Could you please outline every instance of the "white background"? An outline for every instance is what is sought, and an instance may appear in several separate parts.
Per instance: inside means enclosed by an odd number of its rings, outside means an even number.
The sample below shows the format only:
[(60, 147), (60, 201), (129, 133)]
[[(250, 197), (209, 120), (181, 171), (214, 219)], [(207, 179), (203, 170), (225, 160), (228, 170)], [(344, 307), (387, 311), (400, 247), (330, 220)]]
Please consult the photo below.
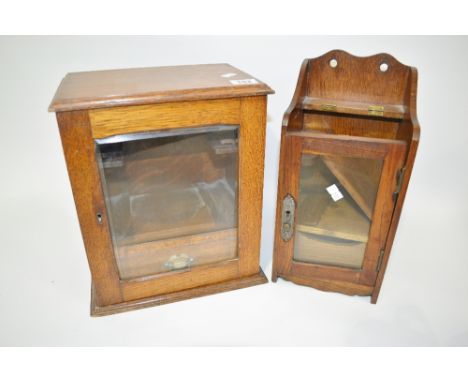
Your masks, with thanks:
[[(34, 37), (0, 37), (0, 126), (1, 132), (0, 171), (0, 345), (468, 345), (468, 201), (468, 119), (466, 111), (468, 104), (468, 39), (460, 37), (370, 37)], [(383, 52), (390, 53), (403, 63), (419, 69), (418, 115), (421, 126), (421, 142), (378, 305), (370, 305), (369, 299), (322, 292), (283, 281), (133, 312), (100, 318), (89, 318), (89, 297), (90, 277), (54, 115), (46, 112), (48, 105), (61, 79), (67, 72), (116, 68), (227, 62), (266, 82), (277, 92), (269, 97), (261, 255), (261, 266), (270, 278), (271, 268), (281, 120), (293, 94), (300, 65), (304, 58), (318, 56), (332, 49), (343, 49), (355, 55), (367, 55)]]

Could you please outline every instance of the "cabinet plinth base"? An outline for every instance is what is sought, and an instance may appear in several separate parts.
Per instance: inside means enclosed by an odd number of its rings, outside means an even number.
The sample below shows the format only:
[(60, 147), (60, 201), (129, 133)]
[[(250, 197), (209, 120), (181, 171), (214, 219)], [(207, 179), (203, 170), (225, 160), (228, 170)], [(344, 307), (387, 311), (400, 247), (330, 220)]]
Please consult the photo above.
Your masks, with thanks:
[(340, 293), (353, 296), (355, 295), (362, 296), (368, 296), (372, 295), (374, 288), (373, 286), (364, 285), (347, 282), (331, 280), (322, 279), (304, 278), (299, 276), (285, 275), (278, 274), (278, 278), (279, 277), (285, 280), (290, 281), (296, 284), (310, 287), (324, 291)]
[(260, 267), (259, 273), (254, 275), (205, 286), (170, 293), (121, 303), (107, 306), (97, 306), (95, 302), (94, 287), (91, 288), (91, 305), (90, 314), (94, 317), (107, 315), (166, 304), (187, 299), (209, 295), (253, 286), (269, 282), (261, 268)]

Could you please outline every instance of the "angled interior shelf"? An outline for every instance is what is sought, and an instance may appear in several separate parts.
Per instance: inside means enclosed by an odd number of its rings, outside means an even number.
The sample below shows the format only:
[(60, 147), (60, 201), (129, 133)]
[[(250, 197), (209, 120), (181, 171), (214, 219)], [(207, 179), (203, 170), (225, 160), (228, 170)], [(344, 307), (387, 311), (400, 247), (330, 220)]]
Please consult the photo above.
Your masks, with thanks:
[[(301, 232), (342, 239), (362, 242), (366, 242), (368, 238), (369, 225), (369, 220), (365, 216), (359, 212), (353, 204), (347, 200), (343, 200), (340, 204), (340, 209), (334, 208), (335, 206), (329, 203), (323, 212), (319, 215), (313, 218), (318, 220), (316, 224), (307, 224), (307, 220), (302, 224), (297, 224), (296, 229)], [(303, 201), (302, 206), (306, 211), (309, 207), (307, 201)], [(347, 223), (352, 220), (355, 225), (350, 228)]]
[(332, 160), (326, 157), (324, 158), (324, 162), (328, 168), (339, 181), (368, 218), (371, 219), (381, 172), (382, 162), (370, 161), (365, 159), (339, 156), (335, 156)]
[[(298, 221), (296, 229), (301, 232), (333, 238), (363, 242), (367, 242), (370, 223), (370, 220), (342, 185), (337, 177), (329, 170), (323, 157), (309, 157), (303, 159), (303, 164), (301, 176), (301, 185), (299, 203)], [(335, 202), (325, 188), (334, 184), (338, 186), (344, 197)]]

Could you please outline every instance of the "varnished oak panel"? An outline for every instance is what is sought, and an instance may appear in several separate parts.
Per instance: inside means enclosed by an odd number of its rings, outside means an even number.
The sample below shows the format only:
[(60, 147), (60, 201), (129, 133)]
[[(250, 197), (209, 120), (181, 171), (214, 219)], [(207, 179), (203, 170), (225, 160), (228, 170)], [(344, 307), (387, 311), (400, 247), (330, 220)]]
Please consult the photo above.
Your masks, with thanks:
[(286, 128), (283, 128), (281, 149), (280, 166), (280, 171), (278, 181), (277, 210), (276, 219), (275, 242), (272, 281), (276, 281), (278, 273), (284, 274), (288, 274), (294, 251), (294, 235), (290, 240), (285, 242), (281, 237), (281, 215), (283, 199), (289, 194), (295, 200), (296, 206), (299, 199), (299, 182), (300, 172), (291, 169), (299, 169), (301, 164), (300, 158), (301, 148), (301, 138), (296, 136), (286, 136)]
[(300, 285), (312, 287), (321, 290), (329, 292), (337, 292), (349, 295), (370, 296), (373, 290), (373, 286), (363, 285), (358, 283), (354, 283), (336, 280), (321, 279), (302, 277), (295, 275), (282, 275), (281, 273), (280, 277), (286, 280), (288, 280)]
[(364, 116), (351, 118), (343, 115), (323, 112), (306, 112), (303, 117), (304, 121), (303, 126), (304, 130), (313, 130), (324, 133), (375, 138), (390, 139), (399, 139), (397, 135), (400, 125), (400, 121), (391, 119), (367, 117)]
[(267, 283), (268, 281), (261, 268), (259, 272), (253, 275), (219, 283), (212, 284), (195, 288), (150, 297), (102, 307), (97, 305), (95, 299), (95, 290), (92, 286), (91, 309), (91, 316), (102, 316), (116, 313), (120, 313), (132, 310), (139, 309), (171, 303), (179, 301), (208, 295), (225, 292)]
[[(118, 271), (115, 261), (105, 206), (97, 165), (94, 153), (94, 146), (87, 112), (76, 111), (56, 114), (68, 171), (85, 247), (92, 276), (96, 289), (96, 300), (98, 304), (105, 305), (118, 303), (123, 301), (120, 289)], [(102, 224), (98, 224), (96, 216), (100, 212), (102, 216)]]
[[(302, 138), (304, 150), (309, 153), (314, 154), (320, 154), (335, 155), (339, 152), (343, 155), (352, 154), (353, 157), (362, 158), (380, 159), (384, 157), (388, 150), (385, 146), (394, 144), (401, 145), (405, 143), (404, 141), (398, 141), (387, 139), (379, 139), (364, 137), (360, 137), (344, 135), (337, 135), (325, 134), (308, 131), (303, 131), (299, 132), (293, 131), (287, 135)], [(309, 143), (313, 141), (313, 144)]]
[(420, 138), (420, 126), (417, 118), (416, 105), (417, 86), (418, 74), (416, 68), (411, 68), (409, 83), (405, 96), (405, 101), (408, 105), (409, 109), (409, 118), (403, 122), (399, 132), (398, 138), (405, 139), (408, 145), (405, 162), (405, 172), (401, 183), (401, 187), (392, 217), (383, 258), (381, 268), (376, 281), (374, 290), (370, 301), (375, 304), (378, 299), (393, 243), (396, 233), (404, 202), (415, 160)]
[(224, 262), (175, 271), (168, 274), (162, 274), (125, 281), (121, 281), (122, 293), (125, 301), (130, 301), (155, 295), (159, 295), (198, 287), (211, 284), (218, 283), (234, 279), (239, 276), (239, 259), (232, 259)]
[[(70, 73), (63, 79), (48, 109), (55, 112), (64, 111), (116, 107), (116, 106), (149, 104), (180, 101), (208, 99), (235, 98), (239, 97), (271, 94), (274, 92), (267, 85), (250, 75), (228, 64), (209, 64), (205, 65), (193, 65), (124, 69), (86, 72)], [(230, 81), (243, 79), (255, 79), (254, 83), (240, 85), (234, 84)], [(225, 74), (232, 74), (226, 78)]]
[[(203, 264), (208, 264), (230, 259), (236, 258), (237, 254), (237, 229), (229, 229), (227, 230), (217, 231), (186, 236), (171, 235), (169, 239), (142, 242), (137, 244), (123, 246), (118, 249), (118, 258), (122, 279), (130, 279), (143, 274), (151, 274), (168, 272), (164, 265), (170, 256), (182, 253), (189, 253), (191, 257), (196, 258), (196, 266)], [(154, 256), (153, 254), (159, 252), (165, 256)]]
[[(358, 105), (390, 105), (389, 117), (402, 117), (406, 110), (405, 97), (408, 80), (410, 73), (410, 67), (404, 65), (390, 55), (384, 53), (366, 57), (359, 57), (340, 50), (333, 50), (315, 59), (309, 60), (310, 74), (307, 83), (307, 96), (311, 99), (323, 99), (330, 103), (334, 101), (346, 101), (341, 107), (359, 109)], [(380, 65), (384, 62), (388, 64), (388, 70), (384, 72), (380, 71)], [(334, 68), (330, 66), (330, 60), (337, 60), (337, 66)]]
[(266, 122), (266, 97), (244, 97), (241, 102), (241, 125), (239, 135), (239, 193), (238, 202), (239, 224), (238, 233), (240, 260), (240, 276), (247, 276), (258, 272), (259, 266), (262, 212), (263, 184)]
[(95, 139), (121, 134), (128, 134), (156, 130), (194, 127), (207, 125), (228, 124), (240, 124), (240, 99), (235, 98), (233, 99), (207, 100), (195, 101), (175, 102), (160, 104), (90, 110), (89, 112), (93, 135)]
[[(217, 64), (77, 73), (68, 74), (57, 91), (49, 110), (57, 112), (65, 154), (93, 280), (92, 315), (99, 315), (140, 308), (263, 283), (266, 279), (259, 266), (266, 111), (266, 95), (274, 93), (266, 84), (227, 64)], [(195, 238), (180, 237), (159, 242), (129, 243), (119, 260), (129, 262), (131, 270), (120, 279), (113, 248), (96, 158), (94, 140), (119, 135), (179, 128), (193, 128), (213, 125), (239, 125), (238, 192), (238, 228), (216, 234), (199, 235)], [(141, 267), (161, 271), (161, 260), (144, 258), (144, 254), (162, 248), (172, 250), (179, 245), (189, 245), (192, 240), (211, 240), (202, 256), (213, 255), (214, 263), (196, 265), (191, 268), (141, 276)], [(180, 178), (182, 170), (190, 172), (191, 166), (200, 165), (200, 158), (185, 158), (181, 162), (150, 158), (129, 169), (139, 180), (139, 172), (163, 166)], [(218, 169), (207, 166), (204, 172), (208, 181)], [(237, 250), (226, 253), (225, 244), (232, 245), (237, 242)], [(233, 84), (231, 80), (253, 79), (249, 84)], [(207, 153), (202, 155), (204, 163), (210, 160), (211, 148), (207, 148)], [(135, 192), (139, 185), (136, 181), (129, 185)], [(98, 223), (97, 214), (102, 214), (102, 223)], [(155, 237), (137, 240), (155, 240)], [(144, 162), (145, 170), (139, 166)]]
[[(371, 302), (376, 303), (379, 294), (412, 169), (419, 140), (419, 125), (416, 114), (417, 70), (404, 65), (388, 54), (379, 54), (368, 57), (357, 57), (340, 50), (335, 50), (313, 59), (305, 59), (301, 67), (295, 92), (290, 105), (284, 114), (278, 187), (277, 217), (272, 277), (274, 282), (278, 276), (302, 285), (349, 294), (372, 295)], [(356, 157), (369, 158), (385, 158), (384, 166), (380, 181), (375, 210), (372, 215), (372, 223), (363, 266), (368, 271), (358, 272), (348, 271), (343, 273), (339, 268), (292, 262), (294, 237), (287, 243), (283, 242), (280, 235), (281, 201), (288, 192), (297, 199), (297, 181), (299, 166), (290, 150), (302, 150), (311, 154), (324, 154), (346, 153), (347, 148), (354, 145), (362, 148), (361, 153), (355, 152)], [(371, 206), (365, 205), (365, 190), (355, 186), (355, 181), (337, 168), (335, 174), (347, 187), (351, 187), (351, 195), (369, 215)], [(398, 171), (404, 166), (406, 170), (396, 202), (392, 192), (396, 189)], [(380, 247), (384, 250), (380, 268), (378, 267)], [(315, 141), (311, 147), (307, 142), (312, 133)], [(388, 64), (388, 71), (379, 70), (382, 63)], [(336, 60), (336, 66), (330, 65), (332, 60)]]

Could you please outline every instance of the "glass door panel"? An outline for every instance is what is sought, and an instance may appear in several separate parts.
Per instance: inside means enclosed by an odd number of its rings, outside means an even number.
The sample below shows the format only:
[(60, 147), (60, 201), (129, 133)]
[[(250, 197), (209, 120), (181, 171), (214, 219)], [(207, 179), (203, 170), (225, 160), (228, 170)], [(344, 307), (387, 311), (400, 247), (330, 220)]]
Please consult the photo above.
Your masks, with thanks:
[(96, 140), (96, 146), (114, 250), (121, 279), (126, 279), (167, 272), (237, 258), (237, 223), (238, 153), (238, 126), (230, 125), (167, 130), (159, 132), (125, 135)]
[(293, 260), (302, 262), (343, 267), (355, 269), (361, 269), (368, 240), (372, 217), (383, 165), (383, 159), (358, 158), (334, 155), (317, 155), (303, 154), (301, 160), (301, 166), (299, 186), (299, 198), (297, 208), (297, 219), (295, 227), (294, 250)]

